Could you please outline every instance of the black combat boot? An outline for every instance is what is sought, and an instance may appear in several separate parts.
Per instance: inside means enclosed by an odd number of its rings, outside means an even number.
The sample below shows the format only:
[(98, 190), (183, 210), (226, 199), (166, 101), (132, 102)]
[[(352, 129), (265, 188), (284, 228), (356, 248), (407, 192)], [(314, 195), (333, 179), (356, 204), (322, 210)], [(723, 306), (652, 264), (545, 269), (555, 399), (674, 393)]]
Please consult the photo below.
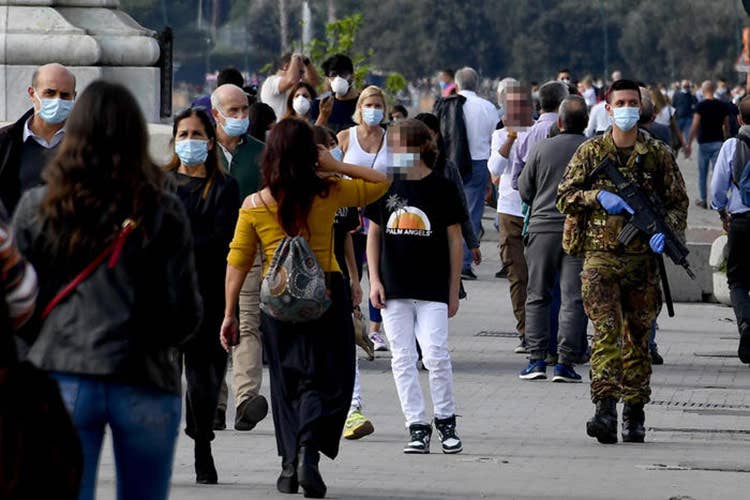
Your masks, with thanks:
[(604, 398), (596, 401), (596, 411), (594, 416), (587, 423), (587, 435), (594, 437), (601, 443), (606, 444), (614, 444), (618, 442), (617, 433), (617, 410), (616, 406), (617, 400), (613, 398)]
[(299, 449), (297, 471), (297, 478), (299, 485), (303, 488), (305, 497), (310, 498), (324, 498), (327, 490), (327, 488), (320, 474), (318, 465), (320, 456), (319, 452), (308, 445), (302, 444)]
[(623, 408), (622, 419), (622, 438), (623, 442), (643, 443), (645, 438), (645, 430), (644, 423), (645, 421), (644, 404), (633, 404), (625, 403)]

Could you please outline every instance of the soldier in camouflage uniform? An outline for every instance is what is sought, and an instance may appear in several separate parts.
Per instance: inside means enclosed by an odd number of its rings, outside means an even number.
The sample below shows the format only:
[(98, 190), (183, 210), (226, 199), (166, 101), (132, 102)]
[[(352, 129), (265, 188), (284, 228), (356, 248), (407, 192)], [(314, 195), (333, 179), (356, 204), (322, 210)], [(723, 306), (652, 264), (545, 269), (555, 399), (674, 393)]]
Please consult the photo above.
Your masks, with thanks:
[(564, 250), (570, 254), (583, 256), (582, 295), (585, 310), (595, 328), (591, 359), (591, 396), (597, 411), (587, 425), (587, 433), (603, 443), (617, 443), (617, 401), (621, 398), (624, 404), (622, 433), (623, 441), (643, 442), (645, 435), (643, 406), (649, 401), (651, 366), (649, 351), (649, 331), (661, 308), (661, 298), (658, 269), (655, 254), (663, 252), (664, 236), (658, 233), (650, 238), (642, 234), (624, 247), (616, 241), (632, 210), (618, 194), (615, 186), (602, 172), (592, 179), (591, 172), (607, 157), (613, 160), (623, 175), (647, 193), (654, 193), (663, 203), (668, 224), (679, 234), (683, 234), (686, 224), (688, 200), (683, 179), (670, 148), (638, 131), (636, 125), (640, 109), (639, 87), (632, 81), (621, 80), (613, 84), (606, 107), (614, 122), (611, 130), (582, 144), (569, 163), (558, 191), (557, 207), (566, 217), (563, 239)]

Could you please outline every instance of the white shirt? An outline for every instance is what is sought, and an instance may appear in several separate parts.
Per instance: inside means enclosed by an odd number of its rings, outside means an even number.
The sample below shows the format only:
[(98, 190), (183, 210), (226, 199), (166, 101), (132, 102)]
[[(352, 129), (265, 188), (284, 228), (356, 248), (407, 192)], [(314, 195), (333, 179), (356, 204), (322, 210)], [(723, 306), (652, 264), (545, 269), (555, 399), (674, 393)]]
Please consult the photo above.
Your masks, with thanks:
[(268, 77), (264, 82), (261, 88), (260, 97), (260, 101), (267, 104), (272, 107), (276, 115), (277, 122), (281, 120), (286, 113), (286, 104), (290, 89), (284, 92), (280, 92), (280, 82), (282, 77), (278, 75), (274, 75)]
[(605, 132), (612, 124), (611, 119), (606, 110), (606, 101), (601, 101), (592, 107), (590, 111), (588, 125), (584, 132), (586, 137), (589, 138), (593, 136), (596, 132)]
[(55, 147), (62, 141), (65, 131), (64, 127), (57, 131), (53, 136), (49, 142), (48, 142), (42, 137), (34, 133), (30, 128), (30, 124), (33, 117), (30, 117), (26, 122), (24, 126), (23, 137), (23, 143), (25, 143), (29, 137), (33, 138), (38, 144), (47, 149), (50, 149)]
[(226, 148), (220, 143), (217, 141), (224, 155), (227, 162), (227, 167), (228, 172), (231, 168), (231, 166), (233, 158), (233, 154)]
[(669, 105), (661, 109), (659, 113), (655, 116), (654, 122), (666, 126), (670, 126), (671, 118), (675, 111), (675, 108)]
[[(521, 210), (521, 200), (519, 192), (512, 187), (512, 178), (509, 158), (502, 157), (499, 153), (500, 148), (506, 142), (508, 131), (507, 127), (499, 130), (495, 130), (492, 135), (491, 146), (491, 154), (488, 160), (488, 169), (492, 175), (499, 177), (497, 212), (511, 215), (519, 217), (523, 217)], [(510, 151), (509, 157), (511, 158), (519, 141), (528, 131), (517, 131), (518, 135)]]
[(590, 108), (597, 104), (596, 99), (596, 91), (592, 86), (591, 88), (585, 89), (583, 93), (583, 97), (585, 101), (587, 106)]
[(475, 92), (463, 90), (458, 93), (466, 98), (466, 100), (463, 105), (463, 111), (468, 143), (471, 157), (472, 160), (487, 160), (490, 156), (490, 143), (492, 135), (499, 120), (497, 108), (490, 102), (482, 98), (477, 96)]

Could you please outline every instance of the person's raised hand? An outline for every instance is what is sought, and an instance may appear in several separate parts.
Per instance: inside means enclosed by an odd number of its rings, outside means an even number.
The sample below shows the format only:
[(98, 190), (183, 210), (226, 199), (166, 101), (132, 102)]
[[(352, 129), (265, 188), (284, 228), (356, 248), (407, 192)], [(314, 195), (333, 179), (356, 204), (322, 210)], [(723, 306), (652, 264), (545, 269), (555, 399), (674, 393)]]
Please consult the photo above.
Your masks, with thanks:
[(320, 171), (327, 172), (337, 172), (339, 167), (339, 162), (331, 155), (329, 150), (324, 146), (319, 144), (317, 145), (318, 151), (318, 167)]

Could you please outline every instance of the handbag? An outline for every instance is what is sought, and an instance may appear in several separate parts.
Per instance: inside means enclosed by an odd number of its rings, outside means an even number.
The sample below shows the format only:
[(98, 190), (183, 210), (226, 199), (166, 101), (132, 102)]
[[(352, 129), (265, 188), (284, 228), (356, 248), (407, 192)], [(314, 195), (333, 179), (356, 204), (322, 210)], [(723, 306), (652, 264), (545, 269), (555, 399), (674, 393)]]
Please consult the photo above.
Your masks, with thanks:
[(325, 273), (314, 253), (305, 239), (301, 236), (286, 236), (278, 245), (272, 258), (268, 271), (261, 284), (260, 297), (260, 309), (266, 314), (280, 321), (295, 323), (312, 321), (321, 317), (329, 309), (331, 302), (327, 288)]
[(118, 260), (127, 237), (135, 229), (136, 225), (134, 220), (128, 218), (123, 223), (114, 240), (90, 263), (51, 299), (40, 315), (43, 320), (47, 318), (54, 308), (58, 305), (66, 298), (83, 282), (103, 263), (105, 259), (109, 258), (108, 267), (110, 269), (114, 268)]

